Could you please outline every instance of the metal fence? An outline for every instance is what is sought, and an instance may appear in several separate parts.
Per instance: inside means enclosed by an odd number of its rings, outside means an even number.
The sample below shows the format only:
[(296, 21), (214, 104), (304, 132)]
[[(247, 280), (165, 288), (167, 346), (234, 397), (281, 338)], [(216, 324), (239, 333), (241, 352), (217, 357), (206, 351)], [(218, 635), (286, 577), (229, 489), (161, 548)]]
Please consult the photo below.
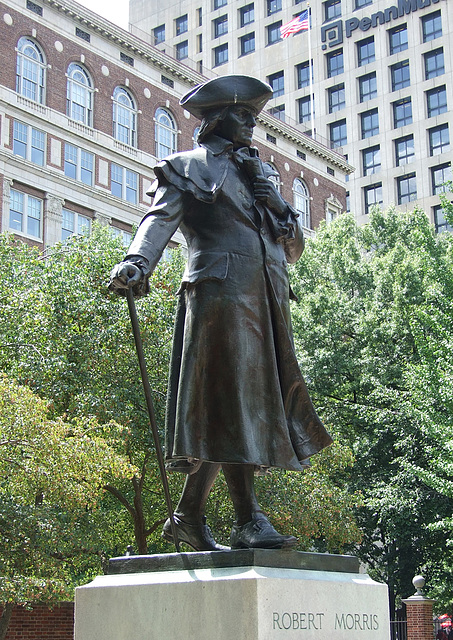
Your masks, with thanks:
[(390, 621), (390, 632), (391, 640), (407, 640), (407, 621), (405, 620)]

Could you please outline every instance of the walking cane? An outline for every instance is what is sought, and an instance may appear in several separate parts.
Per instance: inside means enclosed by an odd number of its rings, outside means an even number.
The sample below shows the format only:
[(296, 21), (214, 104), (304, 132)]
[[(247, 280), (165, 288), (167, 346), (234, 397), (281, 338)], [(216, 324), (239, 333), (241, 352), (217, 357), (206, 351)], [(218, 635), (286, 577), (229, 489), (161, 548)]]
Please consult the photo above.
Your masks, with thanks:
[(156, 450), (159, 468), (164, 491), (167, 509), (170, 521), (172, 535), (175, 546), (178, 553), (180, 552), (179, 542), (175, 523), (173, 515), (173, 510), (162, 450), (160, 444), (151, 391), (146, 365), (138, 320), (132, 288), (127, 288), (127, 300), (132, 327), (140, 369), (151, 429)]

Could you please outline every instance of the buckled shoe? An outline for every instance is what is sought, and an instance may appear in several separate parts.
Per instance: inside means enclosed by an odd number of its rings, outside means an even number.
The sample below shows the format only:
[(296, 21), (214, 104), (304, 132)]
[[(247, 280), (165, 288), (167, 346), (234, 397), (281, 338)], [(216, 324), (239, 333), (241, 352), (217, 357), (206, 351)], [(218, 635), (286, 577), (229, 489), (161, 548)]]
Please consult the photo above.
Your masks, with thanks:
[[(224, 551), (229, 550), (229, 547), (218, 544), (213, 537), (209, 527), (206, 523), (206, 516), (203, 516), (200, 523), (188, 523), (181, 519), (178, 515), (174, 514), (174, 519), (179, 542), (187, 544), (196, 551)], [(167, 519), (164, 525), (162, 533), (162, 537), (169, 542), (174, 542), (171, 527), (170, 519)]]
[(260, 548), (265, 549), (289, 549), (295, 546), (299, 540), (296, 537), (288, 535), (283, 535), (278, 533), (266, 517), (262, 514), (256, 514), (250, 522), (240, 526), (234, 523), (231, 534), (231, 548), (234, 549)]

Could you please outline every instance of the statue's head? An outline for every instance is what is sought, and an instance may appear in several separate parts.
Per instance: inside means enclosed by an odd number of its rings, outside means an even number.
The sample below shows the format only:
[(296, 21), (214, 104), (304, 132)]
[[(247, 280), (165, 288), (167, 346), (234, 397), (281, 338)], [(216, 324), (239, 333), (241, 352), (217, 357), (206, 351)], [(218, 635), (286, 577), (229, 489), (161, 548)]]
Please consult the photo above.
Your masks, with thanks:
[(181, 99), (180, 104), (193, 115), (202, 121), (198, 136), (199, 143), (208, 135), (213, 132), (233, 142), (235, 147), (250, 146), (257, 115), (272, 96), (272, 90), (269, 85), (255, 78), (239, 75), (229, 75), (213, 79), (194, 88)]

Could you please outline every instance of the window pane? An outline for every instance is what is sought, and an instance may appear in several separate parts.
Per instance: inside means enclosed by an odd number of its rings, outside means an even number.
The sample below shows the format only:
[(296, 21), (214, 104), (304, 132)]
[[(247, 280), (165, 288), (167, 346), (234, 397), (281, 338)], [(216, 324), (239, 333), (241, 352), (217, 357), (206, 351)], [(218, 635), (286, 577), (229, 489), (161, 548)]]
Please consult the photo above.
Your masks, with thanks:
[(74, 162), (70, 159), (65, 157), (64, 170), (65, 175), (72, 178), (73, 180), (77, 179), (77, 166), (76, 161)]
[(222, 17), (217, 18), (213, 21), (214, 27), (214, 37), (217, 38), (227, 33), (228, 33), (228, 16), (226, 15), (220, 16)]
[(433, 195), (437, 195), (444, 192), (448, 191), (448, 186), (445, 185), (452, 180), (452, 175), (450, 162), (431, 169), (432, 177), (432, 191)]
[(45, 136), (44, 132), (32, 128), (31, 132), (32, 136), (31, 149), (31, 161), (36, 164), (43, 166), (45, 158)]
[(327, 64), (327, 73), (328, 77), (332, 77), (340, 74), (344, 72), (343, 51), (339, 50), (334, 52), (327, 54), (326, 58)]
[(377, 85), (376, 74), (375, 72), (362, 76), (359, 79), (359, 86), (360, 102), (365, 102), (374, 98), (377, 97)]
[(372, 206), (377, 205), (381, 205), (383, 202), (382, 187), (382, 183), (378, 183), (364, 188), (365, 212), (368, 214)]
[(65, 239), (74, 232), (75, 228), (75, 213), (64, 208), (63, 208), (62, 212), (63, 216), (62, 223), (62, 231), (64, 231), (64, 238), (62, 235), (62, 239)]
[(357, 43), (358, 66), (363, 66), (372, 62), (375, 60), (375, 48), (374, 37), (370, 37)]
[(122, 198), (123, 196), (122, 190), (123, 178), (123, 171), (122, 167), (112, 163), (111, 166), (111, 191), (112, 195)]
[(41, 234), (40, 232), (41, 216), (41, 209), (42, 201), (38, 199), (28, 195), (28, 207), (27, 230), (28, 234), (39, 238)]
[(341, 16), (341, 0), (327, 0), (324, 4), (324, 17), (325, 21), (332, 20), (336, 18)]
[(330, 132), (330, 140), (333, 147), (341, 147), (347, 144), (347, 137), (346, 120), (342, 120), (335, 123), (329, 124)]
[(92, 112), (92, 83), (86, 71), (78, 64), (72, 63), (68, 69), (67, 94), (67, 115), (74, 120), (79, 121), (88, 126), (91, 126)]
[(253, 32), (240, 38), (241, 54), (243, 56), (255, 51), (255, 33)]
[(362, 138), (370, 137), (379, 134), (379, 122), (378, 109), (374, 109), (369, 111), (368, 111), (361, 114), (361, 120)]
[(442, 49), (441, 49), (424, 54), (425, 64), (425, 79), (433, 78), (438, 76), (444, 74), (445, 70), (444, 63), (444, 55)]
[(27, 126), (24, 124), (14, 120), (13, 135), (13, 153), (22, 157), (26, 160), (27, 154)]
[(154, 46), (160, 43), (165, 41), (165, 25), (161, 25), (153, 29), (154, 42)]
[(412, 106), (411, 99), (412, 98), (408, 97), (393, 103), (394, 128), (401, 127), (412, 123)]
[(401, 25), (389, 31), (389, 47), (391, 55), (399, 52), (404, 50), (408, 48), (408, 42), (407, 25)]
[(395, 140), (395, 150), (396, 166), (399, 166), (411, 163), (415, 160), (414, 141), (413, 136), (411, 135)]
[(16, 91), (20, 94), (32, 100), (42, 104), (44, 100), (45, 70), (44, 57), (37, 44), (25, 37), (21, 37), (18, 43), (18, 50), (16, 62)]
[[(310, 67), (309, 60), (305, 62), (300, 64), (296, 66), (297, 78), (297, 88), (300, 89), (304, 87), (309, 86), (310, 82), (310, 77), (309, 75), (310, 71)], [(312, 82), (313, 80), (313, 66), (312, 68)]]
[(406, 60), (391, 66), (392, 91), (396, 91), (402, 88), (406, 87), (410, 85), (410, 77), (409, 60)]
[(307, 122), (311, 120), (311, 106), (310, 95), (305, 97), (298, 100), (299, 116), (299, 123)]
[(251, 3), (240, 9), (240, 23), (241, 27), (245, 26), (250, 23), (254, 22), (254, 3)]
[(440, 233), (444, 231), (452, 232), (453, 229), (447, 221), (445, 215), (445, 213), (441, 205), (436, 205), (438, 206), (433, 207), (433, 214), (436, 233)]
[(80, 178), (82, 182), (92, 187), (93, 181), (93, 169), (94, 157), (91, 153), (81, 150), (81, 174)]
[(228, 62), (228, 44), (226, 43), (224, 44), (219, 46), (214, 49), (214, 60), (215, 66), (218, 66), (227, 62)]
[(126, 170), (126, 191), (125, 198), (129, 203), (137, 204), (137, 188), (138, 178), (137, 174), (129, 170)]
[(280, 28), (282, 24), (282, 20), (278, 22), (268, 26), (267, 29), (267, 44), (270, 45), (275, 43), (281, 40), (281, 37)]
[(362, 151), (363, 171), (364, 176), (376, 173), (380, 170), (381, 166), (380, 153), (380, 146), (376, 146)]
[(77, 233), (80, 235), (89, 235), (90, 231), (90, 218), (87, 217), (80, 214), (78, 214), (77, 217)]
[(284, 94), (284, 74), (283, 70), (268, 76), (268, 82), (271, 87), (273, 91), (273, 98), (280, 96)]
[(279, 11), (281, 11), (282, 7), (282, 0), (267, 0), (267, 14), (268, 16)]
[(176, 56), (177, 60), (182, 60), (188, 58), (188, 41), (186, 40), (176, 45)]
[(423, 43), (437, 38), (442, 37), (442, 30), (441, 11), (437, 11), (433, 13), (422, 17)]
[(433, 156), (448, 152), (450, 151), (449, 128), (447, 123), (438, 127), (429, 130), (429, 139), (430, 155)]
[(176, 31), (176, 35), (180, 35), (188, 30), (188, 15), (186, 14), (182, 16), (177, 18), (176, 17), (175, 23)]
[(310, 228), (310, 222), (309, 193), (307, 188), (305, 184), (299, 179), (295, 179), (293, 183), (293, 201), (294, 207), (299, 214), (300, 214), (303, 227)]
[(156, 156), (160, 159), (162, 159), (172, 153), (176, 152), (176, 126), (169, 112), (164, 109), (160, 108), (156, 111), (155, 122)]
[(22, 232), (23, 230), (23, 223), (24, 201), (24, 194), (15, 190), (10, 190), (10, 216), (9, 227), (10, 229)]
[(438, 115), (447, 111), (447, 97), (446, 90), (445, 86), (441, 86), (426, 92), (427, 98), (427, 105), (428, 117), (432, 117)]
[(342, 109), (345, 107), (345, 92), (344, 83), (328, 89), (329, 107), (329, 113), (332, 113)]
[(404, 204), (412, 201), (417, 199), (417, 195), (416, 180), (415, 174), (410, 174), (408, 175), (397, 178), (398, 204)]

